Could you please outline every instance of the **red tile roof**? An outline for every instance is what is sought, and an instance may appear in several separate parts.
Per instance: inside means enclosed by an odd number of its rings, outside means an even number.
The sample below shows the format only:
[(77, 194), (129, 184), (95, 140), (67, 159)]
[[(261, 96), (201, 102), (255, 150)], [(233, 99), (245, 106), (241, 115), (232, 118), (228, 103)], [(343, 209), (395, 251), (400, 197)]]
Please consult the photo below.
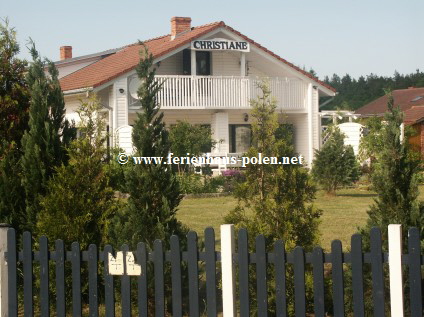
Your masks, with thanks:
[(413, 124), (417, 122), (422, 121), (424, 118), (424, 104), (421, 106), (414, 106), (404, 112), (404, 122), (407, 124)]
[[(97, 87), (123, 74), (135, 69), (139, 61), (140, 57), (139, 51), (143, 47), (139, 44), (132, 44), (117, 52), (60, 79), (60, 83), (63, 91), (66, 91), (90, 87)], [(192, 28), (189, 32), (180, 35), (172, 41), (170, 35), (162, 36), (143, 42), (148, 48), (150, 53), (156, 58), (160, 57), (218, 28), (222, 27), (236, 34), (252, 44), (315, 81), (321, 85), (335, 92), (334, 88), (319, 80), (310, 74), (275, 54), (246, 36), (226, 25), (223, 21)]]
[[(402, 111), (406, 111), (414, 106), (424, 106), (424, 87), (422, 88), (414, 88), (395, 90), (392, 92), (394, 100), (394, 105), (400, 107)], [(368, 115), (383, 115), (387, 110), (387, 96), (383, 96), (354, 111), (357, 113), (365, 116)]]

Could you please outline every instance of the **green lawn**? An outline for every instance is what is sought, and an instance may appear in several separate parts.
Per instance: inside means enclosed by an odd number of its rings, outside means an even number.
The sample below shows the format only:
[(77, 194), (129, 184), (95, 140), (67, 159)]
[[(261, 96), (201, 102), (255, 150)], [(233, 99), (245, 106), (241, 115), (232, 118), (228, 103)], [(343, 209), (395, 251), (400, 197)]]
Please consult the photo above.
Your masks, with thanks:
[[(346, 189), (338, 191), (336, 197), (327, 196), (324, 192), (319, 191), (314, 205), (323, 210), (320, 226), (320, 235), (321, 246), (328, 250), (330, 249), (331, 241), (335, 239), (341, 240), (345, 250), (350, 244), (350, 239), (351, 235), (357, 232), (357, 228), (366, 224), (367, 215), (366, 211), (373, 200), (375, 193), (366, 190), (356, 189)], [(179, 208), (177, 216), (181, 221), (199, 234), (199, 236), (203, 236), (204, 229), (211, 226), (215, 229), (217, 241), (219, 238), (219, 227), (223, 222), (224, 217), (236, 204), (236, 200), (230, 196), (225, 197), (203, 198), (188, 198), (183, 200)], [(420, 198), (424, 200), (424, 189), (421, 185)]]

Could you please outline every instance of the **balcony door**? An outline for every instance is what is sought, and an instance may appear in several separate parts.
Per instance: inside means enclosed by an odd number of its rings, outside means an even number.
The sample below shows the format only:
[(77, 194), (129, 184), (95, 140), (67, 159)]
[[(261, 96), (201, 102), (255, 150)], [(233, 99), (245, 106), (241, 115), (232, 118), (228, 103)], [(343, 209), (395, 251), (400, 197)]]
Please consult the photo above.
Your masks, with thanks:
[[(211, 74), (211, 52), (207, 51), (196, 51), (196, 75), (201, 76), (210, 76)], [(191, 50), (187, 49), (186, 48), (183, 52), (183, 71), (184, 75), (191, 75)]]

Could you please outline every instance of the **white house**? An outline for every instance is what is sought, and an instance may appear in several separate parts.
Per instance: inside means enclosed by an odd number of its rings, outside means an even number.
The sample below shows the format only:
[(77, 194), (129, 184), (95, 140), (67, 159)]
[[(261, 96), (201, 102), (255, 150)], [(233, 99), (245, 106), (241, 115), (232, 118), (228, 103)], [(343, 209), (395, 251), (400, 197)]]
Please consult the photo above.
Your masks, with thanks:
[[(186, 120), (192, 123), (210, 125), (215, 139), (221, 141), (213, 153), (243, 153), (250, 146), (250, 108), (249, 101), (258, 95), (257, 82), (265, 77), (269, 80), (272, 93), (277, 99), (281, 122), (292, 124), (294, 128), (295, 147), (308, 163), (312, 161), (314, 150), (320, 147), (319, 96), (335, 96), (335, 90), (224, 23), (218, 22), (191, 28), (191, 18), (174, 16), (171, 20), (171, 33), (144, 42), (153, 55), (157, 66), (157, 80), (163, 82), (163, 88), (158, 97), (166, 124), (171, 125), (180, 120)], [(61, 46), (61, 61), (55, 63), (59, 70), (61, 86), (65, 96), (67, 117), (76, 119), (76, 111), (80, 99), (85, 97), (88, 91), (96, 92), (108, 114), (108, 126), (122, 147), (130, 147), (129, 126), (133, 124), (140, 106), (136, 98), (136, 91), (139, 84), (135, 69), (139, 61), (141, 45), (137, 43), (120, 48), (80, 57), (72, 57), (72, 46)]]

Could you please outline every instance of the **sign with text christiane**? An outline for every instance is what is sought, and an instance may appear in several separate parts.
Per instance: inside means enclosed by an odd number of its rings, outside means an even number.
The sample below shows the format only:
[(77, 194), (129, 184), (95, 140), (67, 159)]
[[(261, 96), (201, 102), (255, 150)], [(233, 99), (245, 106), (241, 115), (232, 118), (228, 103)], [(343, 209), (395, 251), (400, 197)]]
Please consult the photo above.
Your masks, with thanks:
[(230, 50), (235, 51), (250, 52), (250, 46), (247, 41), (233, 41), (225, 39), (217, 39), (203, 40), (196, 40), (191, 42), (191, 49), (196, 50)]

